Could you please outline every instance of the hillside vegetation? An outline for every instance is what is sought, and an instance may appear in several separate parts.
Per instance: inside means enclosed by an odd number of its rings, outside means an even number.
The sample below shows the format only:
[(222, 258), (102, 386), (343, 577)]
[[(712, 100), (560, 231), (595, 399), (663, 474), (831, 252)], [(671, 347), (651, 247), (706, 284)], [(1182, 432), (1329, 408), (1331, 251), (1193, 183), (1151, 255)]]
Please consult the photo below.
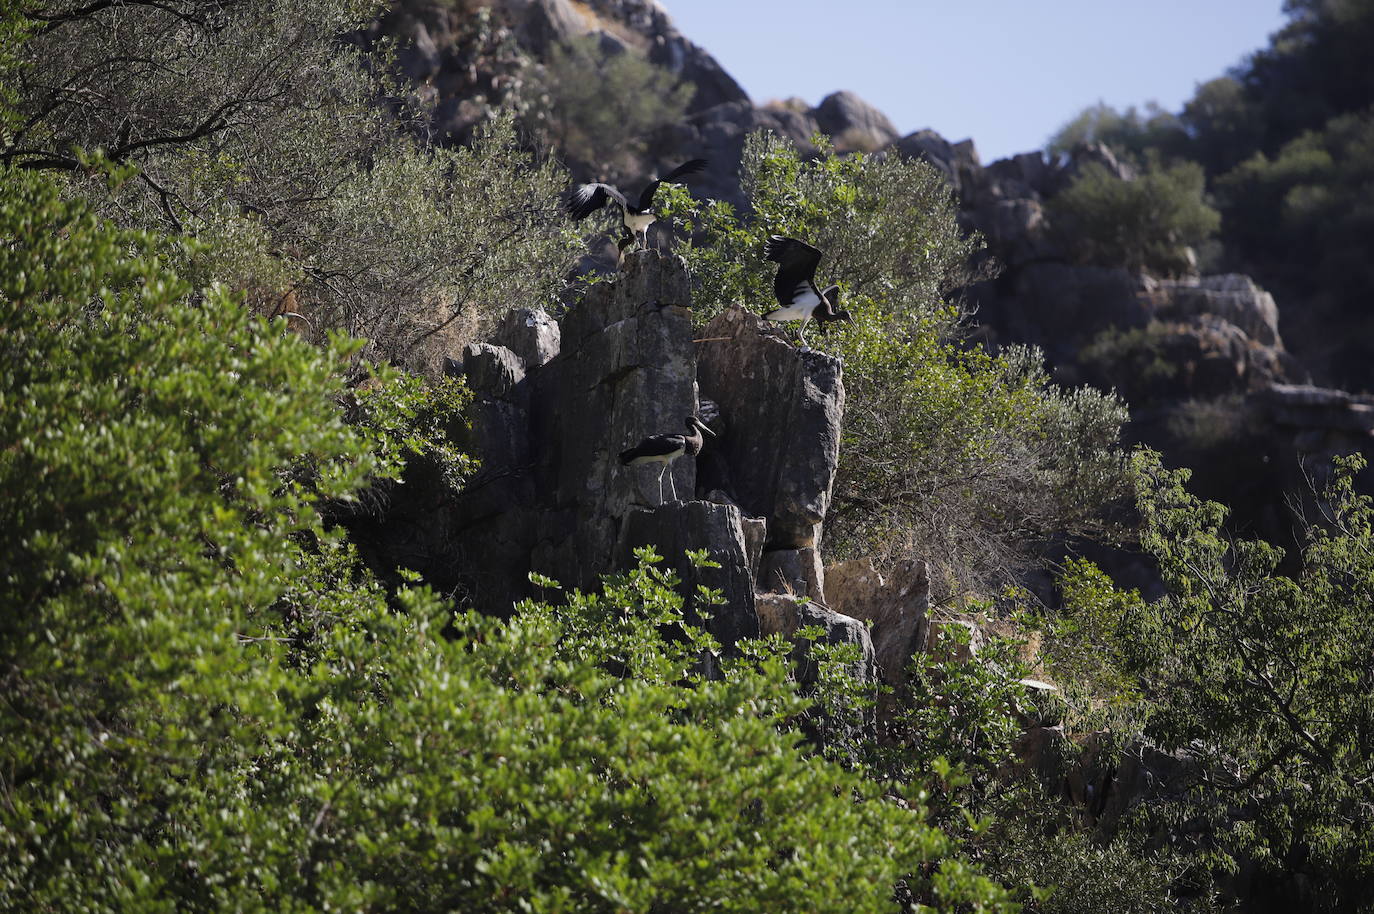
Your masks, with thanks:
[[(1374, 903), (1374, 635), (1374, 508), (1352, 483), (1360, 461), (1343, 461), (1302, 539), (1301, 569), (1280, 575), (1278, 547), (1229, 537), (1223, 507), (1188, 495), (1186, 474), (1117, 444), (1125, 407), (1116, 396), (1053, 384), (1036, 349), (972, 346), (960, 297), (982, 244), (960, 230), (953, 193), (932, 165), (891, 156), (841, 155), (818, 137), (814, 158), (764, 131), (748, 138), (741, 167), (747, 210), (664, 187), (660, 217), (681, 234), (698, 327), (733, 304), (769, 302), (772, 273), (761, 246), (775, 232), (819, 244), (856, 323), (819, 341), (817, 358), (841, 357), (848, 393), (827, 549), (888, 567), (928, 560), (942, 609), (961, 612), (891, 687), (856, 677), (854, 645), (829, 644), (819, 629), (722, 645), (699, 624), (722, 595), (684, 592), (652, 548), (584, 594), (536, 577), (539, 597), (486, 617), (409, 567), (382, 567), (349, 520), (384, 515), (406, 485), (437, 505), (474, 484), (482, 455), (462, 451), (473, 395), (441, 365), (517, 306), (560, 310), (603, 279), (574, 278), (583, 242), (558, 206), (569, 175), (537, 140), (582, 136), (536, 107), (492, 114), (463, 146), (431, 145), (417, 95), (395, 80), (385, 42), (360, 52), (356, 39), (380, 11), (364, 2), (78, 2), (6, 4), (0, 24), (0, 778), (0, 909), (44, 911), (993, 911), (1364, 910)], [(1018, 586), (1065, 536), (1134, 538), (1158, 566), (1164, 595), (1150, 602), (1083, 561), (1056, 569), (1061, 600), (1050, 608)], [(1135, 771), (1145, 786), (1131, 796), (1061, 796), (1091, 768)], [(611, 64), (584, 45), (551, 56), (549, 73)], [(1300, 7), (1293, 28), (1320, 45), (1327, 7)], [(1279, 80), (1279, 49), (1255, 62), (1255, 93)], [(1162, 182), (1194, 186), (1197, 171), (1158, 158)], [(1267, 175), (1265, 160), (1234, 159), (1224, 181)], [(1359, 134), (1339, 110), (1312, 130)], [(495, 46), (501, 23), (461, 6)]]
[(1157, 108), (1117, 110), (1101, 105), (1085, 110), (1050, 141), (1051, 152), (1066, 152), (1082, 141), (1101, 141), (1135, 162), (1169, 163), (1169, 169), (1201, 169), (1212, 203), (1220, 213), (1219, 245), (1209, 253), (1212, 268), (1253, 274), (1283, 302), (1284, 337), (1320, 381), (1355, 390), (1374, 390), (1374, 352), (1367, 304), (1374, 292), (1374, 270), (1367, 252), (1367, 239), (1374, 235), (1374, 71), (1367, 52), (1374, 42), (1374, 5), (1366, 0), (1290, 0), (1285, 7), (1290, 22), (1263, 48), (1222, 76), (1204, 83), (1177, 114)]

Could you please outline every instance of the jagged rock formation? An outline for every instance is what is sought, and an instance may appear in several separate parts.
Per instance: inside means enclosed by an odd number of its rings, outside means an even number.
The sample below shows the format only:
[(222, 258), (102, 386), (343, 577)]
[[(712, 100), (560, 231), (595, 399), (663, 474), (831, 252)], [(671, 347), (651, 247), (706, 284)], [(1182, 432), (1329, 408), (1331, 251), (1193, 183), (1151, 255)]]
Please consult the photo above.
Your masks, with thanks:
[(801, 352), (772, 334), (760, 317), (735, 304), (706, 326), (699, 345), (698, 376), (702, 394), (716, 403), (731, 432), (715, 450), (721, 459), (708, 463), (710, 488), (724, 491), (750, 514), (768, 518), (768, 550), (797, 550), (816, 546), (830, 499), (839, 457), (839, 437), (845, 397), (837, 360), (817, 351)]
[[(432, 504), (411, 484), (397, 489), (385, 519), (366, 535), (375, 567), (409, 566), (474, 607), (504, 615), (521, 599), (536, 594), (528, 575), (534, 571), (574, 588), (595, 589), (601, 575), (633, 565), (635, 547), (651, 545), (677, 573), (693, 613), (698, 584), (720, 591), (724, 603), (710, 609), (707, 628), (727, 647), (741, 639), (820, 626), (827, 642), (859, 645), (855, 675), (875, 679), (874, 647), (864, 623), (826, 607), (820, 543), (838, 461), (844, 396), (840, 363), (820, 353), (800, 351), (778, 337), (756, 316), (734, 307), (694, 335), (686, 270), (682, 259), (651, 250), (631, 254), (613, 281), (595, 283), (559, 324), (538, 310), (519, 309), (507, 315), (488, 342), (469, 345), (450, 368), (464, 374), (474, 397), (462, 446), (481, 461), (481, 471), (455, 501)], [(650, 434), (680, 430), (687, 415), (700, 415), (715, 433), (698, 460), (684, 456), (671, 464), (672, 487), (679, 497), (660, 500), (657, 468), (621, 466), (618, 453)], [(696, 567), (686, 558), (687, 550), (705, 550), (719, 568)], [(799, 676), (815, 676), (798, 647)]]
[[(1065, 237), (1055, 229), (1044, 205), (1088, 163), (1099, 163), (1125, 181), (1135, 176), (1103, 146), (1083, 147), (1066, 161), (1049, 161), (1038, 151), (981, 166), (971, 144), (951, 145), (927, 130), (898, 140), (897, 150), (927, 159), (948, 177), (959, 196), (962, 222), (983, 234), (1000, 268), (999, 276), (969, 290), (981, 324), (991, 342), (1022, 342), (1040, 346), (1064, 383), (1090, 382), (1123, 390), (1134, 406), (1153, 400), (1241, 393), (1302, 376), (1300, 368), (1284, 349), (1278, 330), (1278, 310), (1271, 296), (1246, 276), (1230, 275), (1160, 279), (1123, 269), (1079, 264), (1072, 256)], [(1142, 344), (1166, 350), (1165, 360), (1181, 368), (1167, 377), (1144, 377), (1123, 359), (1094, 357), (1094, 344), (1112, 331), (1142, 330), (1150, 327), (1152, 336)]]

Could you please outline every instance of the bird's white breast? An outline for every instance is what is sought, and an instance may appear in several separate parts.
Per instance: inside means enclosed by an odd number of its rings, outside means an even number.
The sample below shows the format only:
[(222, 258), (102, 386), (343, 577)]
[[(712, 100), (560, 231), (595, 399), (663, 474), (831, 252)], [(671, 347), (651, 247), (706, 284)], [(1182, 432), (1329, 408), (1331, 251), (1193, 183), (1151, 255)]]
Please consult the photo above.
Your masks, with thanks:
[(651, 224), (656, 221), (656, 217), (652, 212), (641, 214), (634, 214), (627, 211), (624, 216), (624, 224), (634, 232), (642, 232)]
[(802, 320), (811, 317), (816, 307), (821, 304), (821, 299), (814, 288), (810, 283), (803, 283), (793, 292), (791, 304), (777, 309), (766, 314), (764, 318), (773, 321)]

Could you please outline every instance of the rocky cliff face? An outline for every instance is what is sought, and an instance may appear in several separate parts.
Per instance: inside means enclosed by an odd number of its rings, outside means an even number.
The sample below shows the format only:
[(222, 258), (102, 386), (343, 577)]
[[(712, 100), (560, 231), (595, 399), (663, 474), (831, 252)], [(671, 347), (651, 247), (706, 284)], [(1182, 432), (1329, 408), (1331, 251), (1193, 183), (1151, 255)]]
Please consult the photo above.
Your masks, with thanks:
[[(635, 547), (651, 545), (678, 574), (690, 611), (699, 584), (720, 590), (725, 602), (711, 610), (708, 628), (727, 647), (746, 637), (771, 634), (793, 637), (804, 626), (820, 626), (828, 641), (859, 646), (856, 674), (873, 682), (880, 662), (894, 676), (922, 641), (912, 635), (926, 614), (926, 588), (895, 585), (873, 594), (840, 571), (846, 616), (830, 607), (820, 548), (838, 461), (844, 394), (841, 364), (823, 353), (798, 350), (771, 332), (757, 316), (734, 306), (694, 335), (686, 267), (677, 257), (648, 250), (631, 254), (614, 280), (595, 283), (559, 324), (540, 311), (514, 310), (487, 342), (470, 345), (449, 370), (463, 373), (475, 396), (463, 446), (482, 462), (478, 475), (456, 500), (434, 503), (423, 474), (390, 494), (389, 511), (361, 538), (372, 544), (371, 560), (378, 568), (412, 567), (468, 605), (507, 615), (518, 600), (537, 594), (528, 577), (534, 571), (572, 587), (595, 588), (600, 576), (633, 565)], [(715, 434), (698, 457), (675, 460), (660, 499), (657, 467), (622, 467), (617, 455), (649, 434), (681, 431), (685, 416), (700, 415)], [(687, 550), (705, 550), (719, 567), (696, 567), (685, 558)], [(798, 676), (815, 676), (800, 652)]]

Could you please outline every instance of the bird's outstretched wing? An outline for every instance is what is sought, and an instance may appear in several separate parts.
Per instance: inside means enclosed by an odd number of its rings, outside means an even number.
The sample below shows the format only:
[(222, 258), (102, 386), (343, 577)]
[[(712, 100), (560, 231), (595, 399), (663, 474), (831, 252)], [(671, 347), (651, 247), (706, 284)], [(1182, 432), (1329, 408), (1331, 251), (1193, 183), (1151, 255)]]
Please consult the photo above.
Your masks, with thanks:
[(648, 210), (652, 205), (655, 194), (660, 184), (665, 183), (675, 183), (679, 178), (702, 171), (708, 163), (706, 159), (698, 158), (684, 163), (666, 174), (652, 180), (641, 194), (637, 207), (642, 211)]
[(785, 307), (791, 304), (803, 284), (814, 284), (814, 275), (822, 255), (819, 250), (796, 239), (773, 234), (766, 243), (764, 249), (765, 258), (780, 265), (775, 281), (775, 293), (780, 304)]
[(580, 185), (569, 196), (566, 209), (575, 221), (580, 221), (605, 205), (608, 200), (615, 200), (623, 209), (628, 208), (627, 200), (618, 189), (610, 185), (598, 182)]

